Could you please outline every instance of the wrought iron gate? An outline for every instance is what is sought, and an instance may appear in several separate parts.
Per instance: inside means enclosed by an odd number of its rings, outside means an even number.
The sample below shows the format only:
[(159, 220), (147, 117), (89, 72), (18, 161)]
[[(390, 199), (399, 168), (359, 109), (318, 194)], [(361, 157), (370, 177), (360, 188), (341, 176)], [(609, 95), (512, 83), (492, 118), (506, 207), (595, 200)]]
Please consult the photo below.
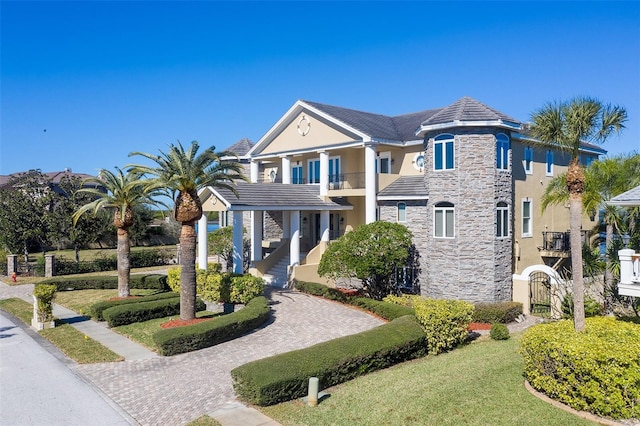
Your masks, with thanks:
[(531, 274), (529, 278), (530, 304), (531, 314), (535, 315), (546, 316), (550, 315), (551, 311), (551, 291), (550, 278), (546, 273), (538, 271)]

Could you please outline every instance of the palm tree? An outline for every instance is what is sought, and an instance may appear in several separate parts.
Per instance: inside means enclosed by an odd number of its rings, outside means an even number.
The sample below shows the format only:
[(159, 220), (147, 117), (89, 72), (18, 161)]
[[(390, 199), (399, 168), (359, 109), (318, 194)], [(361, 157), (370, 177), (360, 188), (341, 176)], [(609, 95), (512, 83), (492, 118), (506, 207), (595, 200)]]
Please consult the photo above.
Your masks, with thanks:
[(233, 181), (239, 179), (246, 180), (242, 173), (242, 167), (232, 152), (215, 152), (215, 147), (211, 147), (198, 154), (199, 144), (194, 140), (186, 152), (179, 141), (177, 145), (171, 144), (167, 153), (160, 151), (159, 155), (137, 152), (132, 152), (130, 156), (139, 155), (153, 161), (156, 166), (132, 165), (131, 169), (152, 177), (149, 181), (151, 185), (162, 186), (172, 193), (175, 202), (174, 217), (181, 225), (180, 237), (181, 257), (180, 255), (181, 273), (180, 278), (181, 284), (180, 319), (189, 320), (195, 319), (196, 285), (195, 259), (196, 255), (196, 242), (195, 223), (203, 215), (202, 204), (198, 195), (199, 190), (209, 186), (229, 189), (236, 193)]
[(580, 162), (580, 149), (583, 142), (603, 143), (614, 132), (620, 132), (624, 127), (627, 117), (626, 109), (618, 106), (604, 105), (598, 100), (586, 97), (578, 97), (565, 102), (549, 103), (533, 113), (530, 133), (536, 140), (535, 144), (547, 148), (558, 150), (569, 154), (571, 158), (566, 175), (566, 185), (569, 196), (570, 212), (570, 237), (574, 303), (574, 327), (577, 332), (585, 331), (584, 294), (584, 282), (582, 272), (582, 246), (581, 242), (582, 196), (585, 189), (585, 174)]
[(166, 195), (166, 191), (159, 187), (155, 187), (143, 181), (140, 173), (129, 171), (125, 174), (120, 168), (116, 167), (116, 173), (104, 169), (100, 170), (98, 177), (87, 178), (83, 183), (84, 188), (78, 190), (95, 196), (93, 201), (82, 206), (74, 213), (73, 218), (74, 226), (84, 213), (91, 211), (95, 214), (102, 208), (113, 209), (113, 223), (117, 230), (117, 258), (118, 280), (118, 297), (128, 297), (130, 293), (129, 283), (130, 279), (130, 248), (129, 229), (134, 221), (133, 213), (135, 207), (145, 205), (155, 206), (166, 205), (160, 201), (154, 200), (154, 197)]
[[(608, 254), (612, 246), (614, 232), (622, 233), (624, 213), (619, 207), (606, 204), (611, 198), (636, 186), (640, 183), (640, 156), (636, 153), (631, 153), (592, 162), (585, 170), (585, 184), (583, 196), (583, 209), (587, 211), (590, 216), (594, 216), (602, 211), (602, 219), (605, 226), (605, 243)], [(553, 179), (546, 188), (541, 200), (543, 212), (550, 205), (564, 204), (569, 201), (569, 195), (566, 183), (566, 172)], [(613, 269), (610, 256), (606, 256), (606, 266), (604, 271), (605, 289), (609, 290), (613, 288)]]

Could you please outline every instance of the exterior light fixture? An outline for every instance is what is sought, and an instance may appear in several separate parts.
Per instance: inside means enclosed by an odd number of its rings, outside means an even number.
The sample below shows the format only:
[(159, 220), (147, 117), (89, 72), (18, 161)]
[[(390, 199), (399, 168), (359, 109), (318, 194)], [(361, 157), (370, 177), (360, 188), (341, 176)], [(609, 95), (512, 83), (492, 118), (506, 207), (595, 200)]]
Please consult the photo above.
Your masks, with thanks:
[(630, 239), (630, 235), (627, 233), (626, 233), (621, 236), (623, 244), (625, 249), (629, 247), (628, 246)]

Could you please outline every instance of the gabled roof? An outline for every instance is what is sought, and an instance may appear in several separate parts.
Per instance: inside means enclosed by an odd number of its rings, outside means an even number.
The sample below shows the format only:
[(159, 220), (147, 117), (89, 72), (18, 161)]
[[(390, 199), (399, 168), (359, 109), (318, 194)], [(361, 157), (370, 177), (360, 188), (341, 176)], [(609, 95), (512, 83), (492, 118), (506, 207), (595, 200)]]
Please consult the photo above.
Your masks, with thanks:
[(236, 196), (230, 189), (208, 187), (201, 191), (199, 195), (203, 201), (213, 194), (226, 205), (228, 210), (237, 211), (286, 210), (290, 211), (301, 210), (352, 210), (353, 207), (342, 199), (324, 201), (319, 195), (317, 186), (311, 185), (280, 184), (274, 183), (249, 183), (237, 180), (234, 186), (239, 196)]
[(380, 200), (395, 200), (428, 199), (428, 193), (424, 183), (424, 176), (420, 175), (413, 175), (409, 176), (401, 176), (387, 187), (380, 191), (377, 197)]
[(247, 138), (243, 138), (238, 141), (225, 150), (231, 152), (235, 153), (238, 157), (242, 157), (246, 155), (251, 149), (255, 145), (252, 141)]
[(640, 206), (640, 185), (619, 195), (612, 198), (607, 204), (612, 205), (632, 207), (636, 206)]

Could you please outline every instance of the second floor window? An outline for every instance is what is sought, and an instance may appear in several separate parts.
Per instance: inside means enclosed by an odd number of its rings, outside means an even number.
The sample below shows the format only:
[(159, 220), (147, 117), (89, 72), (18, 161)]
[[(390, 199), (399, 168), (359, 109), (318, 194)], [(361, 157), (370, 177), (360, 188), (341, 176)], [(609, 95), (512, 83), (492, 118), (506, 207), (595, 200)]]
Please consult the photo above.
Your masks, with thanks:
[(434, 156), (433, 158), (434, 170), (449, 170), (454, 169), (455, 165), (454, 158), (454, 137), (450, 133), (437, 136), (434, 140)]
[(379, 174), (391, 174), (391, 152), (382, 152), (378, 154), (376, 160), (376, 172)]
[(509, 209), (507, 203), (503, 202), (499, 202), (497, 205), (496, 216), (496, 237), (501, 238), (508, 237), (510, 233), (509, 232)]
[(320, 182), (320, 160), (318, 159), (308, 160), (308, 183), (313, 184), (321, 183)]
[(436, 204), (434, 208), (434, 237), (439, 238), (454, 238), (454, 216), (455, 212), (453, 203), (444, 202)]
[(303, 184), (304, 182), (303, 167), (300, 165), (295, 165), (291, 167), (291, 183), (294, 184)]
[(532, 201), (528, 198), (522, 199), (522, 237), (533, 237), (532, 224)]
[(533, 149), (530, 147), (524, 147), (524, 169), (526, 174), (532, 174), (533, 172)]
[(546, 175), (549, 176), (553, 176), (553, 174), (554, 154), (552, 150), (547, 150), (546, 153)]
[(509, 154), (510, 144), (509, 139), (507, 135), (501, 133), (501, 134), (496, 135), (496, 168), (502, 170), (509, 170)]

